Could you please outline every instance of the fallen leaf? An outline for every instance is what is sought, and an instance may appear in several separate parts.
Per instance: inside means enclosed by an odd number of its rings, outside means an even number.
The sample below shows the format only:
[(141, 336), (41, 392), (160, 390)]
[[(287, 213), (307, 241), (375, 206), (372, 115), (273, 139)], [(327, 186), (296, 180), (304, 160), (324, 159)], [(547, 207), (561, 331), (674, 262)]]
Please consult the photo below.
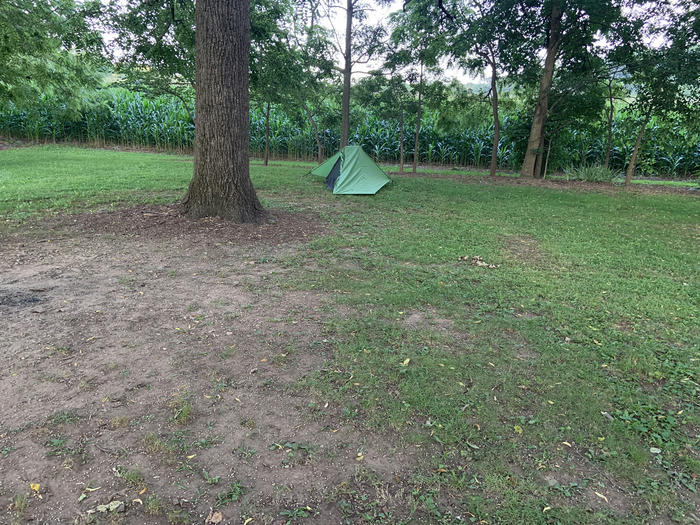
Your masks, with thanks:
[(144, 487), (139, 493), (139, 495), (143, 495), (147, 490), (147, 487)]
[(402, 366), (408, 366), (408, 365), (410, 362), (410, 358), (405, 359), (402, 363)]
[(607, 503), (609, 503), (608, 498), (602, 494), (598, 492), (595, 492), (595, 493), (598, 497), (602, 499)]
[(95, 510), (98, 512), (114, 512), (125, 502), (117, 500), (115, 500), (107, 504), (101, 505), (97, 505)]
[(567, 446), (567, 447), (571, 448), (572, 446), (569, 442), (565, 441), (563, 441), (562, 444)]
[[(252, 518), (248, 518), (244, 521), (243, 525), (248, 525), (250, 523), (255, 519), (251, 517)], [(367, 295), (369, 295), (368, 293)]]
[(143, 501), (140, 498), (136, 498), (132, 500), (132, 504), (134, 503), (138, 503), (142, 505), (143, 505)]
[(550, 510), (551, 510), (551, 507), (548, 506), (543, 508), (542, 512), (545, 513)]

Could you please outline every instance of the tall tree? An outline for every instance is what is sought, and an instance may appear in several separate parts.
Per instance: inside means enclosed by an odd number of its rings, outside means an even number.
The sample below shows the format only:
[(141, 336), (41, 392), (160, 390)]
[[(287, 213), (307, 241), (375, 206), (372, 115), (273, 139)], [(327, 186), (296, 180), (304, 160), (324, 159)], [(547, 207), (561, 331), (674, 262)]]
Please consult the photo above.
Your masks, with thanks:
[(422, 120), (424, 89), (427, 72), (438, 72), (438, 59), (446, 53), (445, 42), (442, 34), (436, 30), (437, 26), (432, 18), (425, 16), (425, 2), (415, 2), (407, 9), (393, 14), (390, 21), (392, 28), (390, 47), (391, 51), (387, 59), (387, 65), (395, 70), (403, 70), (403, 74), (406, 79), (414, 83), (416, 96), (416, 125), (414, 139), (412, 172), (416, 173), (420, 155), (420, 136)]
[(298, 50), (298, 58), (301, 71), (297, 84), (293, 90), (312, 128), (317, 148), (317, 160), (320, 164), (323, 159), (323, 151), (318, 124), (316, 120), (317, 112), (322, 106), (328, 92), (328, 81), (333, 75), (332, 46), (328, 39), (328, 31), (319, 24), (321, 0), (297, 0), (298, 8), (294, 10), (294, 26), (291, 34), (293, 43)]
[(625, 185), (629, 186), (636, 169), (644, 133), (652, 117), (673, 114), (694, 122), (700, 117), (700, 10), (689, 8), (693, 2), (678, 2), (656, 13), (659, 29), (654, 38), (645, 45), (639, 43), (633, 46), (621, 47), (616, 57), (625, 64), (628, 75), (626, 81), (633, 86), (636, 94), (633, 106), (641, 116), (641, 120), (625, 176)]
[(502, 75), (509, 71), (514, 74), (531, 55), (531, 51), (520, 26), (520, 14), (516, 4), (507, 0), (458, 0), (450, 3), (448, 9), (451, 15), (446, 21), (448, 32), (447, 39), (451, 57), (462, 68), (470, 73), (483, 73), (485, 69), (489, 70), (490, 86), (487, 96), (490, 100), (494, 130), (489, 171), (491, 176), (495, 175), (498, 164), (498, 151), (500, 139), (499, 95)]
[[(342, 74), (343, 86), (341, 106), (341, 133), (340, 148), (346, 147), (349, 141), (351, 83), (353, 70), (356, 65), (368, 63), (377, 52), (381, 50), (381, 40), (384, 34), (384, 29), (381, 24), (371, 26), (363, 25), (367, 18), (367, 12), (373, 9), (365, 0), (346, 0), (344, 6), (335, 2), (335, 0), (328, 0), (327, 7), (327, 14), (332, 26), (337, 50), (342, 57), (343, 66), (335, 69)], [(345, 11), (345, 29), (343, 34), (334, 27), (332, 21), (334, 12), (340, 9)]]
[(520, 172), (523, 177), (539, 177), (544, 146), (544, 135), (550, 100), (550, 96), (558, 63), (565, 64), (571, 61), (579, 63), (594, 53), (593, 44), (612, 31), (619, 22), (624, 19), (622, 11), (623, 0), (548, 0), (541, 3), (526, 4), (522, 8), (522, 22), (534, 39), (540, 40), (544, 54), (544, 63), (540, 70), (536, 101), (525, 155)]
[[(399, 126), (398, 146), (399, 152), (399, 173), (404, 172), (405, 156), (405, 117), (408, 112), (414, 110), (415, 101), (408, 88), (409, 80), (398, 71), (388, 68), (383, 75), (378, 71), (371, 75), (360, 80), (354, 87), (354, 93), (359, 103), (366, 107), (371, 107), (380, 118), (398, 120)], [(387, 150), (395, 150), (396, 145), (392, 142), (386, 145)]]
[(249, 175), (249, 94), (250, 0), (197, 0), (195, 12), (196, 28), (196, 110), (194, 174), (183, 203), (187, 214), (194, 217), (218, 216), (238, 222), (257, 222), (264, 216), (264, 211), (257, 197)]

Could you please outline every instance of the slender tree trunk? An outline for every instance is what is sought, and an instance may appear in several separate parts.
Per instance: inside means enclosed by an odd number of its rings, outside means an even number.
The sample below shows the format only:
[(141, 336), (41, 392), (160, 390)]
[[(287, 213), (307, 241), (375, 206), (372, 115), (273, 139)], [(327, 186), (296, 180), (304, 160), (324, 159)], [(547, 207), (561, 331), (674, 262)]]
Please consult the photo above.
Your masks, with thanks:
[(491, 94), (494, 128), (494, 134), (492, 147), (491, 158), (489, 173), (490, 176), (495, 176), (498, 163), (498, 149), (500, 137), (500, 128), (498, 104), (497, 81), (497, 71), (494, 63), (492, 61), (491, 68), (492, 66), (491, 85)]
[(269, 132), (270, 128), (269, 124), (270, 112), (270, 102), (268, 101), (267, 103), (265, 121), (265, 141), (264, 162), (264, 166), (268, 166), (269, 154)]
[(400, 128), (399, 133), (400, 149), (399, 170), (400, 174), (404, 172), (404, 113), (402, 108), (400, 115)]
[(543, 74), (540, 82), (538, 100), (536, 105), (524, 160), (521, 170), (522, 177), (534, 177), (537, 156), (540, 149), (544, 126), (548, 110), (549, 96), (552, 85), (556, 56), (562, 39), (561, 28), (562, 12), (559, 7), (558, 2), (554, 1), (552, 6), (549, 37)]
[(536, 178), (540, 178), (542, 175), (544, 152), (546, 121), (545, 118), (545, 125), (542, 127), (541, 134), (537, 150), (537, 153), (533, 175)]
[(265, 213), (257, 197), (249, 175), (249, 88), (250, 0), (198, 0), (195, 7), (196, 37), (196, 110), (194, 174), (183, 202), (186, 214), (193, 217), (218, 216), (238, 222), (257, 222)]
[(548, 164), (550, 156), (552, 143), (553, 138), (551, 136), (548, 143), (546, 159), (544, 166), (543, 179), (546, 178), (548, 169)]
[(320, 140), (318, 129), (317, 125), (309, 108), (306, 103), (303, 104), (307, 116), (314, 132), (315, 139), (317, 148), (317, 159), (320, 164), (323, 159), (322, 151), (322, 146)]
[(423, 78), (423, 64), (421, 60), (420, 67), (418, 93), (417, 116), (414, 149), (414, 153), (412, 171), (416, 174), (419, 156), (419, 144), (422, 113), (422, 100)]
[(646, 114), (642, 125), (639, 130), (635, 144), (626, 173), (625, 182), (625, 187), (629, 187), (636, 168), (636, 163), (637, 157), (645, 130), (650, 120), (651, 116), (651, 109), (650, 107)]
[(607, 111), (607, 134), (606, 147), (605, 160), (604, 164), (606, 168), (609, 168), (610, 157), (612, 144), (612, 133), (614, 110), (614, 104), (612, 86), (612, 80), (608, 85), (608, 91), (609, 107)]
[(341, 131), (341, 138), (340, 147), (341, 149), (348, 145), (350, 124), (350, 95), (352, 68), (352, 34), (353, 0), (347, 0), (346, 7), (346, 18), (345, 48), (344, 59), (343, 84)]

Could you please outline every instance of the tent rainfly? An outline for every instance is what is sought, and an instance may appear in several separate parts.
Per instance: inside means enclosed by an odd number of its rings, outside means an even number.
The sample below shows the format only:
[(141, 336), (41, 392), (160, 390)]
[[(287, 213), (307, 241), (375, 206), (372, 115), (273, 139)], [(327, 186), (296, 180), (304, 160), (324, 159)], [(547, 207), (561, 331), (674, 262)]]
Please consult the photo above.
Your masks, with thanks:
[(315, 175), (325, 177), (325, 185), (335, 194), (374, 194), (391, 180), (386, 175), (363, 150), (360, 146), (347, 146), (340, 151), (312, 170), (311, 173)]

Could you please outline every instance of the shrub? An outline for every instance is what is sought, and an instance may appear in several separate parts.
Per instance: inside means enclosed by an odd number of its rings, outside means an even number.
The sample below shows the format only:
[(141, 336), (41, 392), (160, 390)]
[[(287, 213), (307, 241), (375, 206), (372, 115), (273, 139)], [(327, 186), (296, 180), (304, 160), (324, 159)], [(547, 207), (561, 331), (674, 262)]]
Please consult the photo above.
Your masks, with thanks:
[(564, 173), (567, 180), (579, 180), (589, 182), (611, 182), (620, 176), (620, 173), (602, 165), (581, 165), (583, 166), (565, 168)]

